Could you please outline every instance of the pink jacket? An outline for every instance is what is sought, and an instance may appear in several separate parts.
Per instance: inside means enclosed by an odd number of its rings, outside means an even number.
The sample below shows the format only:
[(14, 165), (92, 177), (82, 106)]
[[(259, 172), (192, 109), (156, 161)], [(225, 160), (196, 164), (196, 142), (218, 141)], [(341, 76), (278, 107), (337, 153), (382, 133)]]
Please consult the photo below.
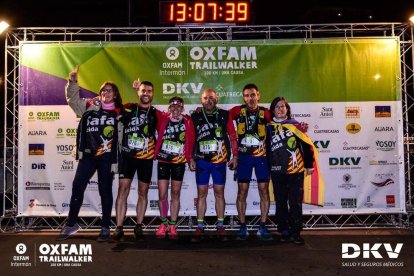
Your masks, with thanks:
[[(184, 148), (186, 160), (188, 163), (193, 157), (193, 150), (195, 139), (194, 125), (193, 124), (190, 116), (186, 115), (182, 115), (184, 116), (185, 134), (185, 139)], [(158, 135), (157, 141), (155, 146), (154, 155), (155, 160), (160, 150), (162, 144), (163, 138), (164, 133), (170, 119), (168, 113), (163, 112), (161, 116), (158, 115), (157, 131)]]

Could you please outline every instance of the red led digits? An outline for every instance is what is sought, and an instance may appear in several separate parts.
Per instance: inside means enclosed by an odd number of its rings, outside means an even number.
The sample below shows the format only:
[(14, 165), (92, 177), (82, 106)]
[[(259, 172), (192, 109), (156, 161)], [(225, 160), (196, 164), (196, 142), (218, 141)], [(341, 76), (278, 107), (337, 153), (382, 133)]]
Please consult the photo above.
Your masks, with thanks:
[(184, 24), (189, 23), (194, 24), (217, 23), (248, 23), (250, 16), (250, 6), (248, 1), (226, 1), (222, 0), (216, 1), (197, 1), (193, 2), (189, 1), (173, 1), (169, 0), (160, 2), (160, 23), (175, 24)]

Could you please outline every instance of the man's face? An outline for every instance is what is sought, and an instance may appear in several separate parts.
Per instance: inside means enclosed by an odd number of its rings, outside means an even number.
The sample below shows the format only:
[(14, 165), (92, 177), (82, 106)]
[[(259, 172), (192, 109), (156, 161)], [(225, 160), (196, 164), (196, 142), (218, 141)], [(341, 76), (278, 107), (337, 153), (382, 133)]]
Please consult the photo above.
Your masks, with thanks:
[(215, 93), (211, 91), (204, 91), (201, 98), (201, 102), (203, 106), (205, 109), (206, 110), (210, 112), (214, 110), (218, 101), (216, 93)]
[(260, 98), (260, 92), (253, 88), (251, 89), (245, 89), (243, 92), (243, 99), (246, 105), (251, 109), (255, 109), (259, 106), (258, 105)]
[(152, 102), (153, 96), (153, 89), (151, 86), (143, 84), (141, 84), (138, 89), (137, 92), (139, 99), (142, 104), (149, 104)]

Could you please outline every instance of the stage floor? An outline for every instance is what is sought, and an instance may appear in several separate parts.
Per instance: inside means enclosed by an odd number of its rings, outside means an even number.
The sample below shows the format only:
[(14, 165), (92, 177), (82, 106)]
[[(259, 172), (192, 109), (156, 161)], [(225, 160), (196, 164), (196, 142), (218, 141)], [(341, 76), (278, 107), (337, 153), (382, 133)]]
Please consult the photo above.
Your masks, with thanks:
[[(228, 233), (228, 241), (219, 241), (211, 231), (200, 243), (191, 243), (191, 232), (182, 232), (178, 240), (156, 239), (153, 232), (146, 233), (145, 240), (135, 241), (131, 231), (126, 232), (125, 240), (121, 242), (110, 241), (103, 243), (96, 242), (97, 232), (83, 231), (63, 242), (55, 242), (56, 232), (26, 232), (14, 234), (0, 234), (0, 259), (1, 275), (87, 275), (174, 275), (354, 275), (364, 273), (364, 275), (414, 275), (414, 231), (402, 230), (340, 230), (318, 231), (303, 231), (304, 245), (287, 244), (279, 242), (279, 237), (276, 233), (273, 241), (259, 241), (255, 233), (251, 233), (247, 241), (235, 240), (234, 232)], [(359, 256), (355, 258), (343, 258), (342, 250), (348, 251), (346, 256)], [(22, 254), (22, 243), (26, 249)]]

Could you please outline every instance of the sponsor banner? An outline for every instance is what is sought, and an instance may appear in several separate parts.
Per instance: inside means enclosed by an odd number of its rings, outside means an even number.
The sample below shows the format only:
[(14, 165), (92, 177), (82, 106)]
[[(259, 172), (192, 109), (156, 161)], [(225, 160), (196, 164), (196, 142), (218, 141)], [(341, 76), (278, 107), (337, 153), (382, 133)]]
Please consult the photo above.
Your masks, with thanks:
[[(242, 102), (241, 89), (247, 82), (254, 81), (259, 87), (262, 105), (268, 107), (276, 91), (286, 91), (282, 94), (290, 101), (293, 117), (300, 122), (305, 122), (309, 125), (308, 134), (318, 150), (320, 167), (326, 183), (325, 207), (304, 206), (304, 214), (405, 213), (402, 120), (401, 104), (395, 78), (399, 71), (398, 45), (394, 45), (395, 39), (352, 40), (348, 44), (338, 40), (315, 41), (311, 46), (296, 40), (280, 42), (244, 42), (151, 43), (138, 45), (127, 43), (82, 43), (37, 45), (38, 55), (28, 55), (31, 45), (23, 45), (22, 59), (23, 89), (25, 93), (21, 93), (19, 111), (19, 185), (18, 210), (20, 215), (31, 216), (60, 216), (68, 214), (72, 183), (78, 163), (73, 154), (77, 127), (79, 120), (64, 100), (64, 89), (66, 76), (77, 64), (81, 65), (81, 72), (94, 72), (93, 76), (86, 77), (80, 73), (81, 97), (93, 97), (103, 81), (109, 78), (119, 84), (124, 102), (136, 102), (136, 92), (130, 87), (133, 79), (150, 80), (155, 84), (154, 105), (165, 112), (167, 99), (177, 95), (185, 98), (185, 112), (190, 113), (199, 106), (201, 92), (207, 87), (215, 88), (219, 95), (219, 105), (226, 110)], [(182, 187), (180, 215), (196, 215), (195, 204), (197, 193), (194, 173), (187, 169)], [(80, 216), (100, 216), (101, 210), (97, 177), (95, 174), (88, 184)], [(237, 187), (233, 171), (228, 170), (225, 190), (226, 204), (226, 215), (237, 215), (236, 203)], [(156, 161), (153, 174), (148, 195), (147, 216), (159, 216)], [(247, 215), (260, 215), (260, 202), (255, 175), (253, 174), (247, 200)], [(134, 216), (138, 196), (137, 181), (135, 176), (128, 199), (127, 215)], [(207, 215), (215, 215), (214, 192), (210, 186), (207, 201)], [(357, 60), (357, 65), (344, 73), (344, 65), (339, 56)], [(370, 67), (383, 70), (382, 78), (377, 79), (357, 81), (361, 76), (376, 75)], [(326, 58), (330, 64), (315, 77), (309, 67), (318, 68)], [(113, 194), (115, 199), (118, 189), (118, 179), (116, 175), (113, 184)], [(134, 65), (145, 59), (147, 66), (144, 70)], [(66, 60), (64, 51), (72, 52), (74, 60)], [(270, 214), (275, 213), (275, 205), (272, 200)], [(115, 60), (119, 64), (116, 71), (111, 64)], [(381, 59), (375, 59), (376, 53), (381, 53)], [(356, 48), (349, 52), (349, 44)], [(361, 57), (368, 58), (366, 62), (361, 62)], [(386, 53), (377, 50), (386, 47)], [(291, 50), (295, 58), (288, 54)]]

